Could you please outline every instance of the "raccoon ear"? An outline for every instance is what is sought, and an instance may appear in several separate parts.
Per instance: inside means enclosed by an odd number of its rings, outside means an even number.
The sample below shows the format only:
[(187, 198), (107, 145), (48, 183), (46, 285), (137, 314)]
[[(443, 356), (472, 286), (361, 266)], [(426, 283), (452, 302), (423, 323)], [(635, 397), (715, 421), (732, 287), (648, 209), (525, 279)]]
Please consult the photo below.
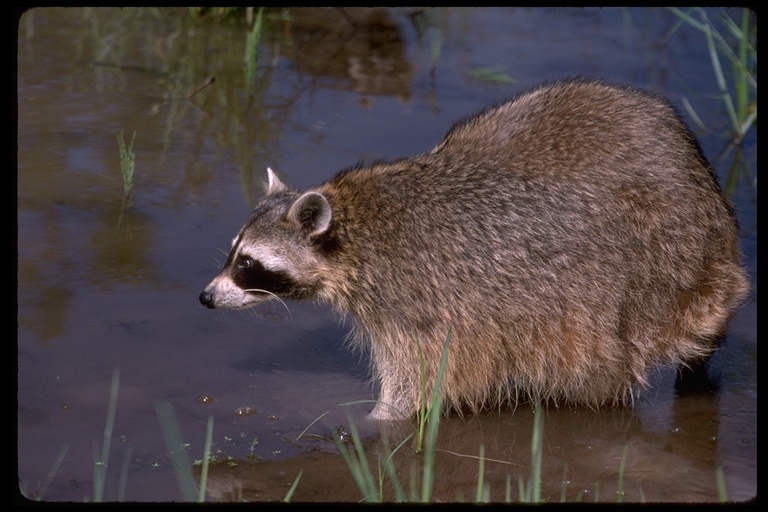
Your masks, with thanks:
[(267, 195), (283, 192), (288, 190), (288, 187), (279, 179), (277, 175), (272, 169), (268, 167), (267, 170), (268, 176), (268, 180), (266, 188)]
[(308, 236), (313, 237), (322, 234), (328, 230), (332, 217), (332, 210), (330, 204), (324, 195), (316, 192), (306, 192), (295, 201), (290, 208), (286, 218), (295, 224)]

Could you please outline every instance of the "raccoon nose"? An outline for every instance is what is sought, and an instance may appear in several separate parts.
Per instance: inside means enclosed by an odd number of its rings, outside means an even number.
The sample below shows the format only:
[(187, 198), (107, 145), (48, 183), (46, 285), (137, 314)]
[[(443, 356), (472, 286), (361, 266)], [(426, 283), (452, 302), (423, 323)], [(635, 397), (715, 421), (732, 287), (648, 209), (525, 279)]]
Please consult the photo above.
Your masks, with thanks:
[(199, 299), (200, 303), (210, 309), (215, 308), (214, 302), (214, 298), (213, 293), (205, 290), (200, 294)]

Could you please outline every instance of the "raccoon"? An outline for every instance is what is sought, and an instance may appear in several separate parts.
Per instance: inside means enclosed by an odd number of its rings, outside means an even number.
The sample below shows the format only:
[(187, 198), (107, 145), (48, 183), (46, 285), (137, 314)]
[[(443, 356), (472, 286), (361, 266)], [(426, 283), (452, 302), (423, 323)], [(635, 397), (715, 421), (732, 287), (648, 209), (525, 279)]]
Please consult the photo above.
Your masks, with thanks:
[(353, 340), (368, 350), (381, 393), (370, 417), (386, 420), (412, 416), (432, 392), (443, 347), (450, 336), (449, 351), (441, 389), (447, 409), (472, 412), (525, 399), (590, 406), (630, 405), (656, 365), (683, 364), (709, 357), (723, 333), (730, 313), (747, 296), (748, 282), (740, 261), (736, 217), (698, 143), (670, 103), (650, 92), (595, 79), (577, 78), (544, 83), (454, 125), (435, 149), (417, 156), (350, 167), (317, 187), (299, 192), (289, 187), (269, 168), (267, 191), (233, 241), (224, 269), (200, 294), (200, 303), (209, 308), (245, 308), (276, 298), (317, 299), (356, 317)]

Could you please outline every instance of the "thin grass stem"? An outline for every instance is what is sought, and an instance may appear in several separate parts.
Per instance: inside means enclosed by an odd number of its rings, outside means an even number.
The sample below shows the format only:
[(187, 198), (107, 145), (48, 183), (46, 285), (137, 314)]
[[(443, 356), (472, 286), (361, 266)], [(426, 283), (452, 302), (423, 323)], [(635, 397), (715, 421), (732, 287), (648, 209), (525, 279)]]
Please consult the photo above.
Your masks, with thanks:
[(484, 453), (484, 445), (481, 444), (479, 448), (478, 478), (476, 488), (475, 502), (483, 502), (483, 497), (485, 464)]
[(421, 495), (421, 501), (426, 503), (430, 501), (433, 489), (434, 481), (434, 464), (438, 429), (442, 410), (443, 395), (442, 388), (442, 381), (446, 369), (451, 337), (451, 332), (449, 331), (446, 338), (443, 349), (437, 375), (436, 382), (431, 402), (425, 440), (424, 461)]
[(716, 484), (718, 493), (718, 497), (719, 501), (724, 503), (728, 501), (728, 497), (726, 483), (723, 468), (719, 466), (716, 471)]
[(626, 461), (627, 451), (628, 447), (625, 446), (621, 457), (619, 469), (617, 488), (616, 495), (617, 493), (617, 502), (622, 504), (624, 497), (624, 476)]
[(35, 499), (38, 501), (42, 500), (59, 469), (69, 448), (69, 444), (65, 444), (62, 448), (52, 466), (51, 471), (47, 474), (45, 479), (35, 495)]
[(198, 497), (198, 493), (194, 482), (191, 475), (191, 463), (187, 454), (183, 448), (183, 443), (181, 433), (172, 406), (169, 402), (163, 401), (156, 404), (156, 411), (165, 443), (168, 450), (174, 471), (183, 500), (190, 502), (196, 501)]
[(129, 466), (131, 460), (132, 450), (131, 446), (127, 446), (124, 453), (123, 462), (120, 473), (120, 477), (118, 487), (117, 501), (126, 501), (127, 484)]
[(531, 500), (537, 503), (541, 501), (541, 478), (543, 443), (543, 413), (541, 404), (538, 401), (535, 406), (533, 432), (531, 446), (532, 462), (531, 477), (532, 491)]
[(104, 497), (104, 491), (106, 480), (106, 473), (108, 465), (116, 409), (117, 399), (119, 388), (119, 381), (120, 371), (118, 367), (113, 370), (108, 406), (107, 417), (103, 433), (103, 438), (100, 457), (97, 457), (94, 467), (94, 502), (102, 502)]
[(293, 496), (303, 473), (303, 470), (300, 470), (293, 482), (287, 493), (283, 500), (283, 501), (287, 503), (291, 500)]
[(212, 415), (209, 415), (207, 423), (206, 437), (205, 441), (200, 480), (200, 486), (198, 496), (198, 502), (205, 502), (207, 487), (207, 479), (211, 454), (211, 450), (212, 438), (214, 419)]

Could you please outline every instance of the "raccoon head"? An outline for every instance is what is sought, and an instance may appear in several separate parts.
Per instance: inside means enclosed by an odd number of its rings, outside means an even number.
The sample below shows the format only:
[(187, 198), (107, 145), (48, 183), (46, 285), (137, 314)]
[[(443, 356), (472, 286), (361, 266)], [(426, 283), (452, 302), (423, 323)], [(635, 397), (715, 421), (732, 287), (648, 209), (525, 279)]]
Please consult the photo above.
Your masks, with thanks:
[(268, 169), (267, 194), (254, 210), (233, 241), (230, 253), (222, 270), (200, 295), (199, 300), (205, 307), (239, 309), (260, 304), (276, 297), (299, 300), (314, 297), (322, 285), (323, 262), (318, 249), (332, 224), (332, 210), (327, 198), (321, 193), (310, 191), (303, 193), (295, 192), (281, 182), (272, 170)]

